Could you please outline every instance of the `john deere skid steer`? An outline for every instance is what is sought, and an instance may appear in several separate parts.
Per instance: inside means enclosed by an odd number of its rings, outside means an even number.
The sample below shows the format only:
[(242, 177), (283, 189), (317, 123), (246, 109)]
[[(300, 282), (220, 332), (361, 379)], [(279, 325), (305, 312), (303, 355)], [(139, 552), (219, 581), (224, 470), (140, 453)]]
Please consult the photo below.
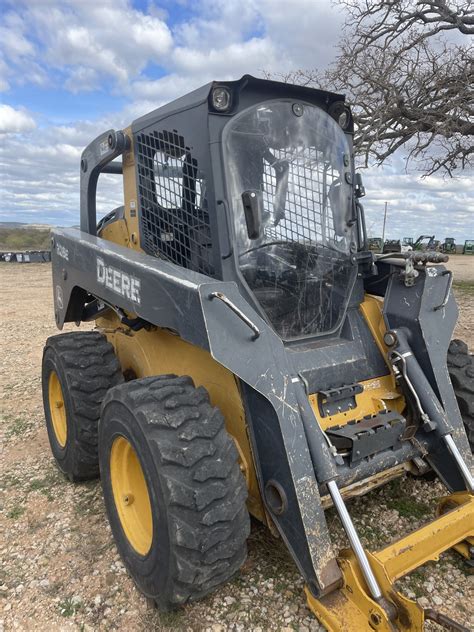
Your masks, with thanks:
[[(52, 239), (55, 320), (60, 329), (65, 322), (95, 322), (95, 330), (52, 336), (44, 346), (43, 397), (51, 449), (61, 470), (74, 482), (100, 475), (109, 519), (118, 550), (137, 586), (163, 610), (203, 597), (236, 574), (245, 559), (250, 514), (281, 536), (305, 580), (308, 606), (329, 630), (422, 630), (425, 618), (433, 618), (457, 629), (464, 629), (440, 613), (425, 610), (395, 590), (394, 581), (453, 546), (469, 561), (474, 551), (474, 488), (471, 451), (466, 429), (473, 440), (472, 361), (464, 345), (450, 342), (457, 316), (445, 254), (429, 252), (375, 254), (367, 249), (360, 176), (354, 172), (351, 113), (342, 95), (245, 76), (234, 82), (213, 82), (135, 121), (128, 129), (104, 132), (84, 150), (81, 162), (81, 229), (55, 229)], [(432, 471), (447, 487), (434, 521), (379, 551), (364, 550), (350, 516), (350, 498), (407, 473), (422, 475)], [(124, 203), (97, 222), (96, 189), (101, 172), (123, 176)], [(335, 506), (350, 543), (349, 550), (334, 551), (324, 509)], [(463, 411), (465, 428), (447, 366), (448, 346), (454, 383)]]

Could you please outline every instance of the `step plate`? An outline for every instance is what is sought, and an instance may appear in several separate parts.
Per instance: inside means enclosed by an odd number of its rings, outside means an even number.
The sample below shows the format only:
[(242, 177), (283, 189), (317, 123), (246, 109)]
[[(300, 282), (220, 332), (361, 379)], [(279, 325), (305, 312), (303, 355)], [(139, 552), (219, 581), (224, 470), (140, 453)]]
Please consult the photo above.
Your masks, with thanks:
[(398, 413), (389, 411), (383, 411), (376, 415), (365, 417), (360, 421), (353, 420), (344, 425), (331, 427), (325, 430), (331, 441), (338, 451), (350, 450), (350, 466), (355, 465), (363, 459), (388, 449), (397, 450), (401, 445), (401, 441), (406, 425), (406, 419)]

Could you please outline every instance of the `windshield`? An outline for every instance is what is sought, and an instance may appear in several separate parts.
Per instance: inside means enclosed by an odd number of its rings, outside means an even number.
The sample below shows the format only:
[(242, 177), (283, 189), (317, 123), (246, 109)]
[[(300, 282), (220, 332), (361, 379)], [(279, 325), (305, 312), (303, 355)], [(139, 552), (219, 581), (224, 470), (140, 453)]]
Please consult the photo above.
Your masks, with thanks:
[(350, 148), (345, 134), (333, 118), (316, 106), (276, 100), (250, 108), (228, 122), (224, 144), (225, 160), (234, 220), (238, 261), (241, 273), (279, 335), (286, 339), (328, 332), (337, 327), (344, 314), (356, 272), (351, 260), (351, 244), (354, 240), (353, 201), (351, 181)]

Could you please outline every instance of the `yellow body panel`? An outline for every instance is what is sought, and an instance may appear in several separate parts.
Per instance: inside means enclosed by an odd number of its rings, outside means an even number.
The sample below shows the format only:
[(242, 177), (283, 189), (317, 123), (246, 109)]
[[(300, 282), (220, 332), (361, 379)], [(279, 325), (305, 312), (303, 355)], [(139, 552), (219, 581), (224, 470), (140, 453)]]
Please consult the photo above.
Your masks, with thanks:
[[(321, 413), (318, 403), (318, 393), (312, 394), (309, 398), (313, 411), (323, 430), (338, 425), (344, 425), (353, 420), (359, 420), (368, 415), (376, 414), (384, 410), (389, 410), (401, 413), (405, 407), (405, 400), (398, 390), (392, 371), (387, 375), (373, 378), (359, 383), (363, 386), (363, 392), (355, 396), (356, 405), (353, 409), (325, 416)], [(361, 304), (360, 309), (379, 348), (385, 359), (387, 355), (387, 348), (382, 340), (385, 332), (385, 326), (382, 314), (383, 301), (370, 295), (366, 295), (364, 300)], [(357, 376), (354, 376), (354, 381), (357, 381)]]
[(367, 553), (372, 569), (384, 596), (389, 601), (393, 601), (397, 607), (397, 616), (392, 620), (382, 605), (371, 598), (368, 594), (367, 588), (360, 569), (352, 551), (346, 550), (341, 553), (338, 562), (343, 574), (344, 583), (343, 587), (319, 599), (315, 599), (306, 588), (307, 603), (309, 607), (329, 632), (358, 632), (374, 630), (378, 632), (422, 632), (424, 620), (424, 611), (416, 602), (409, 599), (394, 590), (382, 566), (376, 563), (371, 554)]
[(448, 499), (457, 503), (453, 508), (438, 516), (438, 518), (398, 541), (373, 554), (384, 567), (389, 579), (393, 582), (430, 560), (438, 560), (440, 554), (455, 544), (470, 539), (474, 534), (474, 497), (464, 492), (453, 493)]
[(61, 448), (65, 447), (67, 439), (67, 423), (65, 403), (61, 385), (58, 375), (55, 371), (51, 371), (48, 384), (48, 396), (50, 412), (53, 428), (57, 441)]
[(130, 243), (130, 239), (129, 235), (126, 221), (123, 219), (117, 220), (106, 225), (100, 232), (100, 237), (108, 240), (121, 246), (128, 247)]
[(401, 413), (405, 405), (404, 399), (394, 387), (392, 375), (388, 375), (360, 382), (364, 390), (359, 394), (355, 396), (356, 402), (356, 407), (349, 410), (332, 415), (322, 416), (318, 404), (318, 394), (309, 395), (309, 399), (314, 413), (319, 422), (320, 426), (325, 430), (330, 427), (338, 425), (344, 425), (352, 420), (361, 420), (364, 416), (376, 414), (383, 410), (389, 410), (396, 411)]
[(234, 438), (240, 455), (241, 467), (246, 479), (249, 493), (248, 504), (249, 511), (258, 519), (267, 523), (267, 518), (261, 499), (248, 437), (246, 420), (238, 384), (233, 374), (215, 361), (208, 352), (187, 342), (167, 330), (156, 328), (135, 332), (121, 327), (116, 319), (101, 319), (97, 323), (104, 332), (114, 348), (124, 373), (137, 378), (155, 375), (171, 373), (191, 376), (196, 386), (204, 386), (209, 393), (212, 405), (218, 407), (224, 416), (227, 430)]
[(383, 299), (365, 293), (364, 301), (360, 304), (360, 309), (366, 321), (379, 349), (384, 357), (387, 358), (388, 349), (384, 342), (383, 337), (386, 331), (385, 323), (384, 321), (382, 312), (383, 308)]
[(130, 238), (128, 246), (136, 250), (141, 251), (139, 244), (138, 200), (137, 193), (137, 188), (135, 172), (135, 163), (133, 147), (133, 136), (130, 127), (124, 130), (130, 140), (130, 149), (124, 153), (122, 158), (123, 170), (124, 206), (124, 216)]
[(113, 442), (110, 453), (110, 476), (115, 506), (123, 531), (133, 548), (141, 555), (146, 555), (151, 548), (153, 537), (153, 522), (150, 498), (145, 478), (140, 461), (133, 447), (124, 436), (118, 436)]

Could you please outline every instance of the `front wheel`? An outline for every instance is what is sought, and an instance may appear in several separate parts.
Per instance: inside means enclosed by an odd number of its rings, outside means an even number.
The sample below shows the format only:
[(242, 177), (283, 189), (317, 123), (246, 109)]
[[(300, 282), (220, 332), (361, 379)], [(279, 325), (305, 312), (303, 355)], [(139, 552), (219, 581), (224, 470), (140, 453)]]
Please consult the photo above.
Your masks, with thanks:
[(246, 557), (246, 539), (249, 533), (249, 516), (245, 504), (247, 493), (245, 481), (238, 465), (238, 454), (232, 438), (227, 434), (221, 412), (210, 405), (207, 393), (203, 388), (195, 388), (191, 378), (166, 375), (135, 380), (111, 389), (104, 402), (99, 428), (99, 458), (105, 505), (117, 547), (129, 572), (142, 592), (154, 600), (161, 609), (168, 610), (203, 596), (232, 577), (239, 569)]

